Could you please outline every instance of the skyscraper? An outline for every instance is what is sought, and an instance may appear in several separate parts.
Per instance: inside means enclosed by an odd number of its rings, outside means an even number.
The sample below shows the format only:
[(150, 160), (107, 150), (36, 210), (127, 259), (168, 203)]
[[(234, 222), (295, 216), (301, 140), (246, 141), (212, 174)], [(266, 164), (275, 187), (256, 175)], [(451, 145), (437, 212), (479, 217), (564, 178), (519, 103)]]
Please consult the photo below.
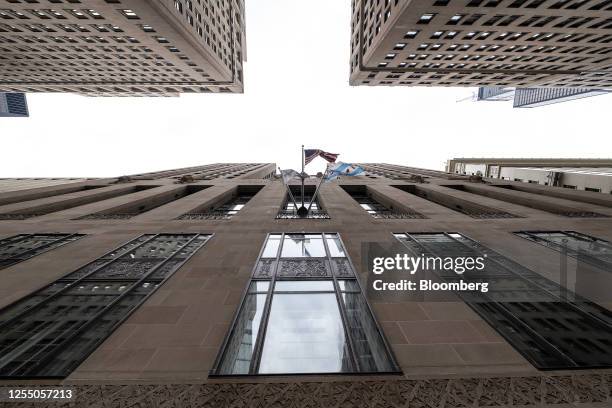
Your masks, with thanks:
[(26, 95), (22, 93), (0, 93), (0, 117), (28, 117), (29, 113), (27, 104)]
[[(365, 163), (366, 175), (339, 179), (322, 185), (316, 213), (326, 212), (326, 217), (282, 217), (288, 193), (271, 163), (229, 163), (168, 170), (0, 194), (0, 350), (0, 386), (37, 379), (27, 387), (59, 386), (74, 389), (76, 407), (127, 405), (193, 407), (425, 407), (525, 407), (606, 406), (611, 399), (610, 372), (612, 368), (610, 276), (612, 245), (612, 195), (503, 181), (485, 183), (465, 175), (380, 163)], [(478, 274), (462, 273), (462, 281), (489, 282), (488, 292), (411, 293), (403, 290), (376, 290), (374, 286), (398, 278), (411, 279), (409, 273), (372, 274), (370, 262), (378, 247), (401, 251), (414, 257), (486, 258), (484, 270)], [(437, 269), (430, 274), (444, 284), (456, 283), (456, 274)]]
[(517, 87), (564, 87), (601, 88), (612, 87), (612, 58), (607, 50), (612, 22), (612, 7), (606, 0), (466, 0), (380, 1), (356, 0), (353, 4), (351, 70), (350, 81), (352, 85), (464, 86)]
[(603, 95), (612, 92), (612, 89), (605, 90), (603, 89), (579, 88), (520, 88), (515, 91), (513, 106), (516, 108), (532, 108), (570, 101), (594, 96)]
[(0, 59), (0, 91), (13, 92), (71, 92), (93, 96), (117, 95), (121, 96), (176, 95), (185, 92), (243, 92), (243, 70), (242, 63), (245, 58), (244, 0), (201, 1), (191, 0), (130, 1), (122, 0), (88, 0), (64, 2), (53, 1), (43, 4), (39, 2), (2, 0), (0, 31), (2, 37)]
[(567, 189), (581, 190), (593, 192), (612, 193), (612, 159), (579, 159), (509, 158), (455, 158), (447, 161), (446, 170), (450, 173), (461, 175), (476, 175), (487, 179), (507, 180), (532, 184), (559, 187), (563, 187)]
[(485, 87), (479, 87), (476, 99), (478, 101), (504, 101), (513, 100), (513, 106), (516, 108), (531, 108), (543, 106), (575, 100), (594, 96), (603, 95), (612, 92), (612, 89), (608, 90), (589, 88), (520, 88)]

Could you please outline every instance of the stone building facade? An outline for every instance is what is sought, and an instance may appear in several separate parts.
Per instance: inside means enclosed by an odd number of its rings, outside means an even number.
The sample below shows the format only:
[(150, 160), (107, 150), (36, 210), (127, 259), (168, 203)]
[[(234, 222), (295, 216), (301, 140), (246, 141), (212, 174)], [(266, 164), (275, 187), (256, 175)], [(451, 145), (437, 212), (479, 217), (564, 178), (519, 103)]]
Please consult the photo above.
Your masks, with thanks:
[[(486, 183), (464, 175), (379, 163), (363, 163), (367, 174), (323, 184), (317, 206), (329, 217), (280, 217), (288, 197), (273, 163), (209, 165), (0, 193), (0, 306), (0, 385), (56, 386), (73, 387), (77, 406), (241, 407), (405, 407), (608, 406), (612, 401), (610, 298), (599, 289), (608, 287), (612, 232), (612, 196), (498, 180)], [(486, 253), (492, 263), (486, 275), (493, 280), (503, 277), (502, 291), (491, 291), (486, 302), (460, 295), (451, 299), (413, 298), (401, 293), (373, 293), (367, 260), (368, 242), (427, 253)], [(278, 299), (314, 299), (312, 309), (333, 298), (337, 296), (340, 314), (309, 313), (308, 308), (284, 315), (274, 309)], [(339, 323), (332, 335), (345, 340), (344, 348), (313, 349), (301, 342), (286, 356), (287, 339), (301, 341), (320, 330), (310, 341), (321, 345), (331, 332), (319, 317), (323, 314)], [(277, 354), (267, 355), (265, 339), (276, 338)], [(334, 367), (325, 364), (338, 354), (353, 357)], [(297, 282), (321, 285), (300, 293)], [(322, 363), (294, 362), (305, 354)], [(42, 406), (38, 403), (21, 402), (6, 406)], [(282, 283), (286, 287), (281, 295), (271, 288)], [(316, 178), (306, 180), (307, 188), (315, 188)], [(535, 293), (553, 301), (528, 298)], [(309, 317), (307, 322), (299, 322), (300, 312)], [(299, 251), (286, 259), (284, 250)], [(559, 237), (571, 243), (562, 249)], [(318, 259), (316, 268), (306, 265)]]

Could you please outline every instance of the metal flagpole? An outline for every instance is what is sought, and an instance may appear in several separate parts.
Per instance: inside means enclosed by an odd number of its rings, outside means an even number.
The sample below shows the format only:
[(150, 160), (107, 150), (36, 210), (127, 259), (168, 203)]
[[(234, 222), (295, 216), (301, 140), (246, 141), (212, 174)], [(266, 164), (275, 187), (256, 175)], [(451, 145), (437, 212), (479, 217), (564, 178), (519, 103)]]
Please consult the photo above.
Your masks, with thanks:
[(281, 174), (281, 178), (285, 186), (292, 201), (293, 202), (296, 209), (297, 212), (298, 207), (297, 203), (291, 191), (290, 186), (286, 184), (283, 177), (282, 176), (282, 171), (280, 167), (278, 167), (279, 171)]
[(311, 208), (312, 205), (316, 197), (320, 187), (325, 179), (326, 176), (328, 172), (328, 169), (326, 169), (326, 170), (317, 186), (307, 209), (308, 213), (310, 212)]
[(297, 213), (300, 218), (304, 218), (308, 216), (308, 212), (304, 205), (305, 204), (304, 199), (305, 189), (304, 185), (305, 181), (304, 181), (306, 176), (305, 169), (304, 144), (303, 146), (302, 144), (302, 171), (300, 175), (301, 179), (301, 206), (297, 211)]
[(302, 145), (302, 170), (301, 178), (302, 182), (301, 185), (302, 207), (304, 207), (304, 194), (305, 190), (304, 183), (305, 163), (304, 150), (304, 145)]

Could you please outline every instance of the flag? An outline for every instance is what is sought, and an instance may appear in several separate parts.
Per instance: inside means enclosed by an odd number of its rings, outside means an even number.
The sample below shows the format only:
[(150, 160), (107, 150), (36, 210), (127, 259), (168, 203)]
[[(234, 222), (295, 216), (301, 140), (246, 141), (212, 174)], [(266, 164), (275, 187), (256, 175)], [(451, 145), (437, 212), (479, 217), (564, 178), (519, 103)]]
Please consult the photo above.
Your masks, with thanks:
[(363, 168), (357, 165), (348, 163), (338, 162), (339, 163), (328, 164), (327, 175), (325, 178), (325, 181), (331, 181), (335, 179), (340, 176), (356, 176), (361, 174), (365, 172)]
[(283, 180), (285, 184), (288, 184), (290, 180), (296, 179), (300, 179), (300, 173), (292, 169), (287, 169), (285, 170), (281, 170), (281, 175)]
[(321, 157), (330, 163), (334, 163), (340, 154), (335, 154), (326, 152), (319, 149), (304, 149), (304, 162), (306, 166), (308, 164), (317, 157)]

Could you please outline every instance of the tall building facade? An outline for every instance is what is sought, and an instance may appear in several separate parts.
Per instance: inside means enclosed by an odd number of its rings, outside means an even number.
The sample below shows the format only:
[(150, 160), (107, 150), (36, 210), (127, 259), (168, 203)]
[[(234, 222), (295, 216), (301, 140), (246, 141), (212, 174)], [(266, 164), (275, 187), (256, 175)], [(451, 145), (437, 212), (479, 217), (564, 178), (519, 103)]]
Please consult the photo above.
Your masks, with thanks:
[(138, 0), (27, 1), (2, 0), (0, 14), (0, 90), (7, 92), (69, 92), (92, 96), (170, 96), (188, 92), (243, 92), (243, 62), (246, 56), (246, 47), (243, 0), (170, 0), (154, 1)]
[(94, 179), (80, 178), (0, 178), (0, 192), (6, 192), (33, 189), (43, 187), (56, 187), (62, 185), (82, 182)]
[(513, 107), (518, 108), (533, 108), (590, 97), (602, 95), (612, 92), (612, 89), (608, 90), (599, 89), (577, 88), (521, 88), (516, 90), (513, 103)]
[[(316, 210), (328, 217), (278, 217), (287, 212), (288, 192), (271, 163), (240, 163), (200, 166), (0, 194), (0, 348), (0, 385), (30, 382), (31, 387), (57, 385), (75, 390), (74, 406), (97, 406), (294, 407), (524, 407), (605, 406), (612, 401), (612, 335), (609, 255), (612, 250), (612, 196), (564, 189), (562, 199), (553, 187), (531, 186), (529, 191), (516, 182), (483, 183), (465, 175), (380, 163), (363, 163), (367, 174), (322, 184)], [(447, 298), (414, 296), (404, 291), (376, 291), (369, 264), (370, 248), (393, 247), (416, 256), (484, 256), (489, 259), (482, 277), (491, 283), (491, 291), (470, 296), (457, 292)], [(305, 189), (313, 190), (317, 180), (308, 178)], [(452, 284), (452, 276), (441, 274), (442, 281)]]
[(612, 90), (581, 88), (523, 88), (479, 87), (476, 98), (477, 101), (504, 101), (513, 100), (513, 106), (516, 108), (531, 108), (545, 106), (594, 96), (603, 95), (612, 92)]
[(609, 1), (513, 0), (455, 0), (393, 1), (353, 0), (350, 84), (356, 85), (462, 86), (519, 87), (565, 87), (604, 88), (612, 86), (612, 62), (608, 50), (612, 20), (612, 9)]
[(480, 176), (487, 178), (520, 182), (595, 192), (612, 193), (612, 160), (608, 159), (551, 159), (489, 158), (456, 158), (447, 161), (446, 170), (450, 173), (472, 176)]
[(29, 112), (27, 104), (26, 95), (22, 93), (0, 93), (0, 117), (29, 117)]

